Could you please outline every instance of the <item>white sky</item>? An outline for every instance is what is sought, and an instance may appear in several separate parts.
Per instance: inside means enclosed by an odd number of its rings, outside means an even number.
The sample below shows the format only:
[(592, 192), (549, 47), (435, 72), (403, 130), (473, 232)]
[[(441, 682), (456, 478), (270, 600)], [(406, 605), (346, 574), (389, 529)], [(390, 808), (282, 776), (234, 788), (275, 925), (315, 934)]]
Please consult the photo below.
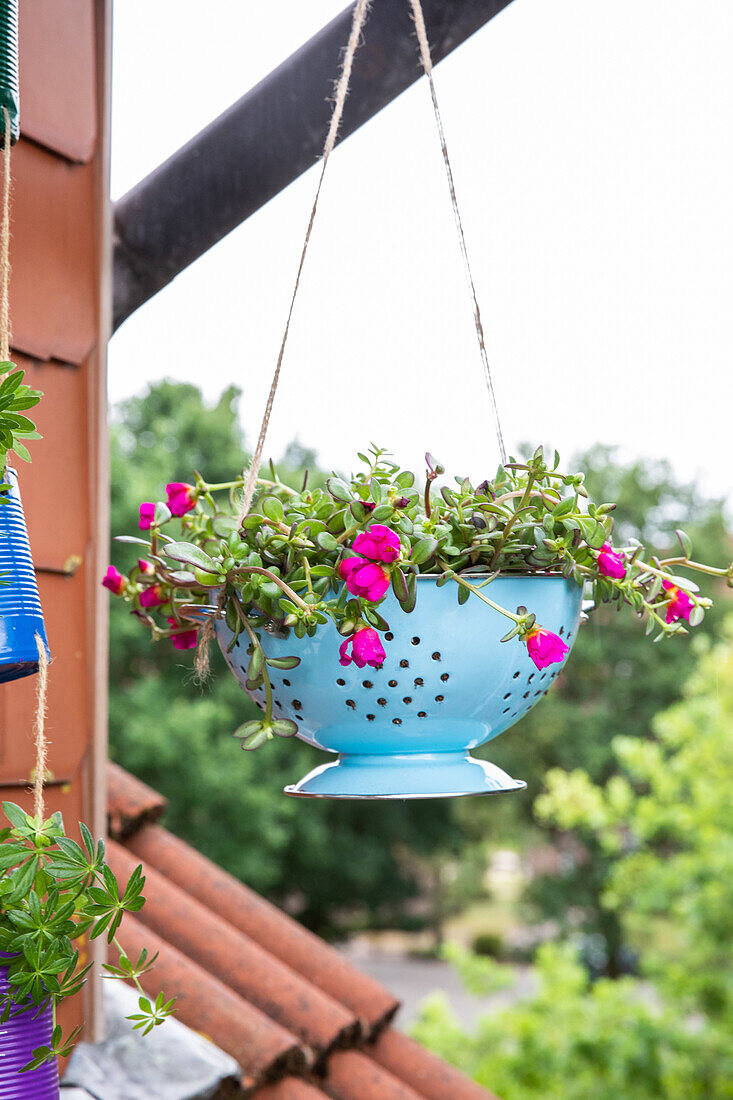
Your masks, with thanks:
[[(733, 479), (730, 445), (733, 404), (733, 2), (722, 0), (619, 0), (613, 4), (575, 0), (514, 0), (510, 7), (438, 66), (436, 77), (509, 449), (521, 440), (550, 443), (564, 455), (597, 441), (621, 443), (626, 453), (669, 457), (683, 477), (700, 475), (709, 490), (730, 495)], [(323, 464), (349, 469), (357, 449), (374, 439), (414, 468), (428, 448), (455, 473), (483, 476), (498, 458), (427, 89), (423, 80), (339, 147), (330, 163), (272, 421), (268, 450), (277, 457), (294, 436), (316, 449)], [(116, 402), (162, 376), (196, 382), (211, 399), (232, 381), (243, 387), (242, 417), (251, 444), (257, 436), (315, 184), (312, 170), (214, 248), (123, 324), (110, 346), (110, 399)], [(236, 99), (345, 6), (346, 0), (213, 0), (203, 9), (191, 0), (125, 0), (115, 5), (112, 187), (117, 198)]]

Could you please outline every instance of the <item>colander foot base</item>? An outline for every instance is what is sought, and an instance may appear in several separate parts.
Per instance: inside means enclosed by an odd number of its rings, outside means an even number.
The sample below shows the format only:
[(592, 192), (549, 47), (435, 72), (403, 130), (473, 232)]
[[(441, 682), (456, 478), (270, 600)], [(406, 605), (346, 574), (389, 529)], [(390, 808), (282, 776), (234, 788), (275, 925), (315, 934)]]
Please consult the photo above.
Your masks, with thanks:
[(495, 765), (483, 760), (474, 759), (467, 753), (444, 753), (422, 754), (411, 753), (396, 755), (342, 754), (337, 760), (317, 767), (299, 782), (283, 789), (290, 796), (353, 799), (413, 799), (485, 795), (526, 788), (525, 782), (514, 779)]

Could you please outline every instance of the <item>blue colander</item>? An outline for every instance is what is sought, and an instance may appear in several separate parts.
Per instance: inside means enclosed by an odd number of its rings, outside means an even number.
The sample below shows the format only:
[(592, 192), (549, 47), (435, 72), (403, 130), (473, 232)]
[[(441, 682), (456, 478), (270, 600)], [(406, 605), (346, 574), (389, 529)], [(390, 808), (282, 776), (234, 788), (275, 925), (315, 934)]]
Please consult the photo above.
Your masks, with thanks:
[[(538, 671), (521, 641), (499, 642), (508, 629), (507, 620), (474, 595), (459, 606), (455, 582), (438, 587), (433, 576), (420, 576), (414, 612), (405, 614), (391, 592), (379, 609), (391, 626), (385, 640), (386, 660), (380, 669), (340, 666), (338, 650), (342, 640), (332, 623), (320, 628), (314, 638), (282, 637), (261, 632), (263, 649), (270, 658), (297, 655), (302, 661), (294, 670), (271, 670), (275, 716), (295, 720), (301, 739), (339, 756), (284, 790), (290, 795), (339, 798), (422, 798), (485, 794), (526, 787), (491, 763), (470, 757), (470, 750), (508, 729), (546, 694), (561, 665)], [(499, 577), (489, 585), (492, 600), (512, 610), (522, 604), (536, 614), (538, 623), (563, 637), (570, 647), (577, 635), (583, 591), (574, 581), (548, 576)], [(233, 635), (221, 619), (216, 623), (217, 637), (230, 669), (244, 688), (248, 663), (246, 635), (240, 636), (230, 654), (226, 652)], [(250, 694), (261, 705), (265, 694), (261, 690)]]

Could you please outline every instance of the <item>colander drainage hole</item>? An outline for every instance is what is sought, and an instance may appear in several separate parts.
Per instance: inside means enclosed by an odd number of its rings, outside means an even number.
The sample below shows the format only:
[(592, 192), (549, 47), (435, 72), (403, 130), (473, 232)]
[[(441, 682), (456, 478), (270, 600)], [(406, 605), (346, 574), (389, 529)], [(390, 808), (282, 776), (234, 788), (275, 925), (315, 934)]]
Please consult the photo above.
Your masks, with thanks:
[(364, 688), (369, 689), (373, 688), (373, 683), (368, 680), (364, 680), (363, 683)]
[(505, 694), (504, 697), (505, 700), (510, 698), (512, 693), (510, 692), (509, 692)]
[(441, 655), (439, 651), (436, 651), (431, 654), (433, 660), (438, 661), (442, 660), (441, 659)]
[(347, 698), (346, 703), (346, 704), (349, 708), (353, 710), (356, 708), (356, 704), (354, 700), (348, 699)]
[(420, 718), (424, 718), (427, 717), (427, 712), (423, 711), (419, 711), (417, 716)]
[(528, 691), (523, 694), (523, 698), (526, 699), (529, 697), (530, 693), (529, 691)]
[(393, 688), (397, 686), (398, 682), (395, 680), (391, 680), (388, 682), (389, 686)]
[(407, 705), (411, 704), (412, 702), (412, 698), (408, 696), (403, 697), (403, 702)]
[(439, 703), (444, 701), (444, 696), (442, 695), (436, 695), (435, 697), (435, 701)]
[(564, 626), (560, 626), (559, 631), (560, 632), (558, 632), (560, 636), (563, 636), (564, 632)]
[(391, 721), (396, 725), (401, 725), (402, 723), (402, 719), (400, 718), (395, 718)]
[(299, 699), (294, 699), (291, 704), (294, 710), (298, 711), (302, 709), (302, 703)]
[(388, 701), (384, 698), (378, 698), (377, 701), (378, 705), (383, 707), (386, 706), (387, 702)]
[(403, 668), (408, 668), (409, 666), (409, 661), (406, 659), (404, 659), (400, 661), (400, 667)]
[(504, 707), (503, 713), (505, 714), (509, 713), (510, 709), (510, 707), (506, 707), (505, 709)]
[(284, 686), (291, 686), (291, 684), (289, 680), (284, 678), (282, 682)]
[(392, 632), (389, 631), (385, 633), (385, 640), (390, 641), (394, 640), (394, 636)]
[(424, 685), (424, 681), (422, 677), (419, 677), (415, 678), (414, 683), (415, 687), (420, 687)]
[(528, 677), (528, 683), (531, 683), (533, 679), (535, 674), (533, 673), (531, 673)]
[(411, 640), (411, 644), (415, 646), (420, 644), (420, 638), (418, 637), (413, 637)]
[(443, 673), (440, 678), (442, 682), (447, 682), (449, 679), (449, 674), (447, 673)]
[(282, 709), (282, 705), (279, 700), (275, 699), (274, 702), (277, 707), (281, 709)]
[(367, 721), (372, 721), (376, 718), (374, 714), (367, 714), (366, 717)]
[(520, 676), (520, 671), (516, 671), (513, 675), (514, 680)]
[(345, 680), (342, 678), (337, 678), (336, 682), (338, 686), (345, 686)]

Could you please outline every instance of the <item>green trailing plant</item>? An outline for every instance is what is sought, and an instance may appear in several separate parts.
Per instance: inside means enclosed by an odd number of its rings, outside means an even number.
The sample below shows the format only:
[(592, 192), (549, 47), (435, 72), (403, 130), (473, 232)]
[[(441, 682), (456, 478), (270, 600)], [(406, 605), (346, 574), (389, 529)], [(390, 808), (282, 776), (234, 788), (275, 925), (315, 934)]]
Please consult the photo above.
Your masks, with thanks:
[[(41, 392), (33, 389), (23, 381), (25, 372), (10, 361), (0, 362), (0, 378), (5, 378), (0, 384), (0, 476), (4, 473), (8, 454), (11, 450), (20, 458), (26, 461), (31, 461), (26, 442), (41, 438), (33, 422), (24, 413), (39, 403), (42, 396)], [(0, 489), (8, 487), (0, 484)]]
[[(293, 490), (280, 480), (273, 466), (270, 478), (259, 478), (254, 506), (241, 521), (238, 512), (244, 478), (211, 485), (198, 473), (193, 483), (169, 483), (166, 501), (141, 503), (138, 526), (148, 537), (121, 536), (119, 540), (139, 545), (143, 555), (127, 577), (110, 565), (103, 584), (130, 603), (134, 614), (150, 629), (153, 639), (169, 638), (178, 650), (197, 646), (196, 608), (214, 604), (237, 640), (244, 633), (249, 652), (248, 688), (265, 688), (265, 716), (245, 723), (238, 732), (245, 748), (257, 748), (275, 735), (290, 736), (298, 730), (293, 721), (274, 718), (268, 667), (289, 668), (298, 665), (297, 641), (331, 621), (345, 640), (339, 650), (340, 663), (379, 666), (391, 659), (380, 638), (390, 627), (378, 608), (390, 588), (407, 614), (416, 606), (418, 574), (435, 574), (438, 585), (454, 584), (458, 603), (478, 597), (509, 622), (503, 642), (523, 642), (538, 669), (565, 659), (566, 643), (539, 624), (530, 608), (504, 608), (490, 597), (491, 584), (500, 574), (560, 574), (587, 587), (595, 602), (629, 607), (657, 640), (685, 632), (702, 621), (711, 599), (701, 596), (689, 573), (700, 572), (733, 581), (733, 564), (723, 569), (693, 560), (690, 537), (678, 531), (679, 553), (662, 560), (647, 555), (635, 539), (622, 546), (613, 545), (613, 504), (589, 501), (582, 473), (563, 474), (557, 452), (548, 460), (540, 446), (526, 462), (512, 460), (477, 486), (465, 477), (437, 487), (446, 470), (428, 454), (424, 485), (418, 485), (414, 474), (395, 465), (383, 449), (373, 446), (359, 457), (363, 467), (348, 480), (333, 475), (323, 488)], [(260, 631), (293, 631), (294, 655), (284, 658), (267, 658), (260, 644)]]
[(139, 980), (156, 962), (144, 949), (135, 962), (128, 958), (115, 937), (125, 913), (140, 911), (144, 904), (142, 866), (136, 867), (125, 886), (120, 886), (105, 859), (104, 841), (95, 841), (86, 825), (79, 823), (81, 845), (66, 835), (61, 813), (54, 813), (47, 821), (31, 816), (13, 803), (5, 802), (2, 809), (9, 824), (0, 831), (0, 951), (12, 956), (7, 960), (9, 992), (0, 999), (0, 1023), (21, 1012), (39, 1012), (51, 1005), (53, 1013), (52, 1045), (36, 1048), (24, 1071), (32, 1070), (51, 1059), (69, 1054), (82, 1028), (78, 1027), (65, 1036), (55, 1018), (58, 1004), (80, 993), (94, 964), (82, 965), (76, 941), (86, 933), (91, 940), (103, 936), (119, 950), (118, 965), (102, 964), (107, 975), (134, 983), (139, 993), (139, 1012), (129, 1017), (134, 1027), (146, 1034), (172, 1014), (174, 1002), (161, 994), (151, 1003), (145, 995)]

